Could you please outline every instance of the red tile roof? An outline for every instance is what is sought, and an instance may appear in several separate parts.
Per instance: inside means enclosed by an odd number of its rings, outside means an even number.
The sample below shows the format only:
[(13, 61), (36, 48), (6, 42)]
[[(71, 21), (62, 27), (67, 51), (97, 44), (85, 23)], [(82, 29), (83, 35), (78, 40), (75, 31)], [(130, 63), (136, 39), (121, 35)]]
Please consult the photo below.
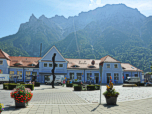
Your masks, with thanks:
[(118, 61), (112, 57), (108, 55), (100, 59), (101, 60), (100, 63), (105, 62), (116, 63), (120, 63), (120, 61)]
[[(14, 56), (10, 56), (11, 61), (10, 62), (10, 66), (13, 67), (33, 67), (38, 68), (38, 64), (39, 62), (38, 61), (42, 58), (40, 57), (26, 57)], [(35, 64), (37, 66), (28, 66), (31, 64)], [(22, 65), (15, 65), (16, 63), (20, 63)]]
[(143, 71), (139, 69), (128, 63), (121, 63), (121, 67), (125, 70), (123, 71), (136, 71), (137, 73), (137, 70), (142, 72)]
[(1, 59), (5, 59), (10, 60), (9, 55), (3, 51), (2, 50), (1, 48), (0, 51), (0, 57)]

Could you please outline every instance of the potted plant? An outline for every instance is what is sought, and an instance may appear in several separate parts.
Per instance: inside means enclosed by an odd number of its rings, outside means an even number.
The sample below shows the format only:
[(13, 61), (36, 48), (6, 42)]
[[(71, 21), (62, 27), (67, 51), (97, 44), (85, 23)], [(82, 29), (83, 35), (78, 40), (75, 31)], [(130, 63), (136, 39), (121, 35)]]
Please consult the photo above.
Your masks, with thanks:
[(105, 96), (107, 104), (110, 105), (115, 105), (117, 100), (117, 98), (119, 94), (119, 92), (116, 92), (114, 88), (113, 90), (113, 84), (110, 80), (109, 86), (107, 85), (106, 84), (107, 88), (107, 90), (102, 94)]
[(1, 113), (4, 109), (4, 106), (1, 102), (0, 104), (0, 114), (1, 114)]
[(10, 94), (11, 94), (11, 98), (14, 98), (15, 102), (15, 106), (18, 107), (25, 107), (29, 104), (28, 103), (31, 99), (33, 95), (34, 94), (30, 92), (32, 91), (28, 88), (24, 88), (26, 87), (24, 85), (20, 85), (16, 87)]

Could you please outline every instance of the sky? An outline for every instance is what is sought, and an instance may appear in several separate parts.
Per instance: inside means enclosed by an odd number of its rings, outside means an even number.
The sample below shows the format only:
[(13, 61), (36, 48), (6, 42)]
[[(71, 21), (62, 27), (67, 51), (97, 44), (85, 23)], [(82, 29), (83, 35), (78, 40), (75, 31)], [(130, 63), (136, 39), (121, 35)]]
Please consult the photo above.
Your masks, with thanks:
[(98, 7), (101, 7), (107, 4), (117, 4), (122, 3), (132, 8), (136, 8), (143, 14), (148, 17), (148, 16), (152, 16), (152, 0), (0, 0), (0, 38), (4, 37), (9, 35), (16, 34), (19, 28), (21, 23), (23, 23), (28, 22), (31, 15), (34, 14), (36, 18), (38, 18), (42, 15), (44, 15), (48, 18), (50, 18), (56, 15), (62, 16), (60, 15), (62, 15), (67, 18), (70, 16), (74, 16), (77, 15), (82, 12), (86, 12), (90, 10), (92, 10)]

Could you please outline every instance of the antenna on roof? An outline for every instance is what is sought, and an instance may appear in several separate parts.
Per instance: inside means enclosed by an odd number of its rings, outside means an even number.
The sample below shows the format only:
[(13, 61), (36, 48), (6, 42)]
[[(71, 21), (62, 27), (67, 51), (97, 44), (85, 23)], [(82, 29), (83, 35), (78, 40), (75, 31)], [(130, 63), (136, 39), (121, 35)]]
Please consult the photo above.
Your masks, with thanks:
[(40, 57), (41, 57), (42, 45), (42, 44), (41, 42), (40, 49)]

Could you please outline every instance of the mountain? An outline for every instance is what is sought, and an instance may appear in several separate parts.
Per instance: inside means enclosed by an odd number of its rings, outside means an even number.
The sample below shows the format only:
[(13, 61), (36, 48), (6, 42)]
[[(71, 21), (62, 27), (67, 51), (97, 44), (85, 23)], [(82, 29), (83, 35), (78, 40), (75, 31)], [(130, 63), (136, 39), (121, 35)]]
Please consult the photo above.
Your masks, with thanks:
[(91, 10), (87, 12), (82, 12), (77, 16), (66, 18), (63, 16), (59, 16), (57, 15), (51, 18), (48, 18), (43, 15), (37, 19), (33, 14), (30, 18), (28, 22), (21, 24), (19, 29), (17, 33), (0, 39), (0, 47), (9, 54), (16, 56), (20, 55), (23, 56), (40, 56), (40, 43), (42, 43), (42, 56), (54, 45), (58, 48), (65, 58), (86, 58), (99, 59), (104, 56), (110, 55), (122, 62), (128, 62), (133, 65), (145, 71), (145, 72), (149, 70), (149, 63), (152, 62), (152, 17), (147, 17), (142, 14), (136, 9), (128, 7), (124, 4), (119, 4), (111, 5), (107, 5), (94, 9), (96, 10)]

